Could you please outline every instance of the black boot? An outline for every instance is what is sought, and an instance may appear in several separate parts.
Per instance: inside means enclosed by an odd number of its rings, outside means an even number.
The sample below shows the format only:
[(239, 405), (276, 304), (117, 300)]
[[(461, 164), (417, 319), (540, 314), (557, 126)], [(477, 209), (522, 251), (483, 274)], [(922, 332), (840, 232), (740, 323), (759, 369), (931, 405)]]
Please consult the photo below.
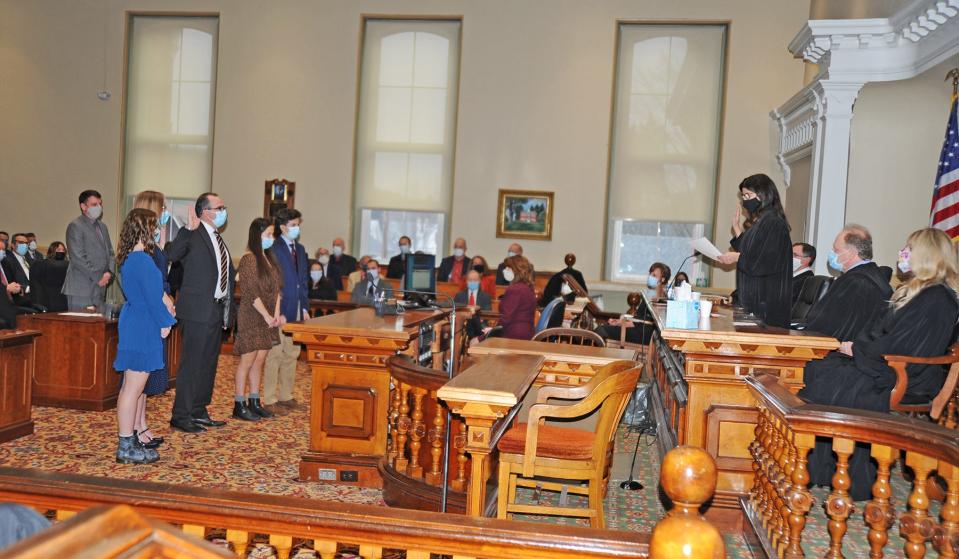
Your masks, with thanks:
[(135, 436), (124, 437), (120, 436), (118, 442), (118, 448), (116, 454), (116, 462), (123, 464), (147, 464), (155, 462), (160, 458), (155, 449), (149, 449), (145, 448), (138, 443)]
[(259, 398), (249, 398), (247, 405), (249, 410), (263, 418), (267, 418), (274, 417), (275, 414), (261, 406)]
[(249, 409), (244, 402), (235, 402), (232, 416), (237, 419), (248, 421), (258, 421), (260, 417)]

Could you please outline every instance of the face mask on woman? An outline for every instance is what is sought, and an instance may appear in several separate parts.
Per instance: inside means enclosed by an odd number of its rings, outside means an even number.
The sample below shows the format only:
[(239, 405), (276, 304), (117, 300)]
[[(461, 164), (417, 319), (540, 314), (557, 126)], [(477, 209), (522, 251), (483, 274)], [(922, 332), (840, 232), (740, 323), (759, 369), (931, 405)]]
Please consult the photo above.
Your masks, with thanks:
[(744, 200), (742, 203), (743, 208), (751, 215), (753, 215), (761, 208), (762, 202), (757, 198), (751, 198), (753, 199)]
[(319, 270), (314, 270), (310, 271), (310, 276), (312, 280), (314, 283), (319, 281), (320, 280), (322, 276), (322, 272)]
[(647, 287), (650, 289), (654, 289), (659, 285), (659, 281), (655, 276), (649, 275), (647, 278)]
[(55, 253), (54, 254), (54, 259), (57, 260), (63, 260), (67, 257), (65, 252), (57, 252)]
[(170, 212), (169, 214), (168, 210), (164, 209), (161, 214), (161, 215), (159, 219), (159, 224), (161, 225), (165, 225), (169, 222), (170, 216)]
[(261, 237), (261, 246), (263, 250), (267, 250), (271, 248), (272, 247), (274, 243), (274, 239), (271, 237)]
[(515, 274), (513, 270), (511, 268), (507, 267), (503, 269), (503, 276), (506, 281), (510, 283), (512, 283), (515, 278)]
[(476, 264), (472, 266), (473, 271), (474, 270), (481, 275), (485, 273), (484, 265), (480, 264)]
[(898, 269), (903, 273), (906, 274), (910, 273), (912, 271), (910, 261), (911, 251), (907, 248), (903, 248), (899, 253), (899, 258), (897, 264)]

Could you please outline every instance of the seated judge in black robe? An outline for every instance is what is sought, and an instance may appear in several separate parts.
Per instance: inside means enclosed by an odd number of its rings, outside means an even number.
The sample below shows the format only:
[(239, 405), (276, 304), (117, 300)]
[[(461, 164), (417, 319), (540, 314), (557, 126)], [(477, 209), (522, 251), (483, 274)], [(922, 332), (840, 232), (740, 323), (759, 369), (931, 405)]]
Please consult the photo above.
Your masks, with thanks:
[(768, 326), (788, 328), (792, 301), (792, 253), (789, 227), (776, 186), (770, 178), (762, 173), (745, 178), (739, 186), (742, 197), (742, 206), (747, 212), (746, 226), (740, 234), (737, 221), (734, 225), (737, 235), (731, 242), (734, 250), (720, 256), (719, 261), (725, 264), (736, 263), (736, 289), (739, 302), (745, 310), (757, 316)]
[(792, 303), (795, 304), (798, 300), (805, 282), (809, 278), (814, 277), (814, 273), (811, 268), (816, 259), (816, 249), (812, 245), (805, 243), (794, 243), (792, 248), (793, 252), (793, 269), (792, 292)]
[[(805, 369), (805, 386), (799, 393), (800, 397), (812, 403), (884, 412), (889, 412), (889, 399), (896, 380), (895, 373), (882, 356), (887, 354), (929, 357), (944, 355), (955, 337), (955, 328), (959, 315), (959, 303), (955, 289), (959, 286), (959, 276), (956, 271), (955, 254), (951, 241), (944, 232), (929, 228), (913, 233), (909, 240), (910, 253), (903, 260), (910, 277), (894, 292), (890, 309), (885, 318), (853, 342), (845, 342), (839, 351), (832, 352), (823, 360), (809, 362)], [(923, 403), (931, 401), (941, 388), (945, 379), (945, 370), (939, 365), (912, 364), (907, 366), (908, 384), (902, 403)], [(854, 500), (869, 499), (875, 478), (875, 465), (870, 461), (868, 445), (857, 445), (850, 460), (851, 494)], [(808, 462), (812, 484), (829, 486), (836, 467), (829, 439), (818, 440)]]
[(585, 279), (581, 272), (573, 268), (577, 259), (574, 254), (570, 253), (563, 258), (567, 267), (551, 276), (544, 289), (539, 305), (544, 306), (550, 301), (560, 296), (567, 296), (563, 289), (564, 282), (563, 275), (568, 273), (585, 290), (587, 290)]

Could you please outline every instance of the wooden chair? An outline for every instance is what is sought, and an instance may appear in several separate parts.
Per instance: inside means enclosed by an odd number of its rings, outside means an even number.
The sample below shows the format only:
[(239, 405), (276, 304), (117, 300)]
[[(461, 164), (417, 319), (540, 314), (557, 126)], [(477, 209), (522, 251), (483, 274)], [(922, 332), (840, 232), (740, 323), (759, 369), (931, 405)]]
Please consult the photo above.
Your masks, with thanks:
[(605, 347), (606, 343), (603, 338), (594, 332), (587, 330), (572, 328), (563, 328), (548, 328), (537, 333), (533, 336), (532, 341), (541, 341), (551, 343), (563, 343), (575, 345), (586, 346)]
[[(946, 355), (939, 357), (918, 357), (898, 355), (887, 355), (883, 356), (889, 366), (893, 368), (896, 374), (896, 383), (890, 396), (890, 411), (906, 413), (913, 415), (926, 413), (935, 421), (944, 425), (949, 421), (954, 423), (948, 427), (955, 427), (954, 420), (951, 416), (955, 414), (955, 392), (959, 375), (959, 342), (952, 345)], [(937, 396), (927, 403), (903, 403), (902, 400), (908, 388), (908, 378), (907, 367), (911, 364), (951, 365), (945, 382)], [(941, 414), (951, 403), (950, 412), (945, 415)]]
[[(591, 527), (604, 528), (603, 495), (607, 468), (616, 428), (638, 380), (641, 368), (629, 362), (633, 366), (592, 381), (581, 387), (569, 388), (549, 387), (545, 396), (541, 393), (540, 398), (575, 398), (587, 394), (582, 400), (567, 406), (538, 403), (530, 408), (527, 424), (519, 423), (504, 434), (497, 446), (500, 453), (499, 464), (499, 487), (497, 518), (511, 518), (514, 513), (558, 515), (589, 518)], [(516, 487), (538, 487), (551, 491), (563, 491), (588, 497), (588, 508), (516, 504)], [(545, 418), (577, 418), (599, 409), (599, 415), (595, 430), (591, 432), (545, 424)], [(587, 486), (575, 485), (568, 488), (560, 482), (533, 479), (537, 477), (585, 481)]]

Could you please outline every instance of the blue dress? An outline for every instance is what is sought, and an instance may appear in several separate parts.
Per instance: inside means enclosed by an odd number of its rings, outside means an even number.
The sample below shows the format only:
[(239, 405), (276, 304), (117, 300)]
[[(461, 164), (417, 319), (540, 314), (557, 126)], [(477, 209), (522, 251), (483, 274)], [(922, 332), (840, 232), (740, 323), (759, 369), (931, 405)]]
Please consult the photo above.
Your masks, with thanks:
[(138, 251), (129, 254), (120, 269), (123, 291), (126, 298), (126, 303), (121, 310), (118, 327), (119, 339), (117, 355), (112, 367), (119, 371), (131, 370), (136, 371), (151, 372), (164, 369), (164, 347), (160, 332), (161, 328), (172, 326), (177, 321), (170, 315), (162, 301), (163, 289), (163, 280), (160, 272), (150, 255), (146, 252)]
[[(144, 393), (149, 396), (163, 394), (167, 391), (169, 383), (168, 365), (166, 362), (168, 338), (163, 340), (164, 352), (164, 366), (158, 370), (149, 375), (147, 382), (144, 388)], [(153, 252), (153, 260), (163, 279), (163, 290), (168, 296), (170, 293), (170, 285), (168, 279), (168, 260), (164, 251), (158, 249)]]

